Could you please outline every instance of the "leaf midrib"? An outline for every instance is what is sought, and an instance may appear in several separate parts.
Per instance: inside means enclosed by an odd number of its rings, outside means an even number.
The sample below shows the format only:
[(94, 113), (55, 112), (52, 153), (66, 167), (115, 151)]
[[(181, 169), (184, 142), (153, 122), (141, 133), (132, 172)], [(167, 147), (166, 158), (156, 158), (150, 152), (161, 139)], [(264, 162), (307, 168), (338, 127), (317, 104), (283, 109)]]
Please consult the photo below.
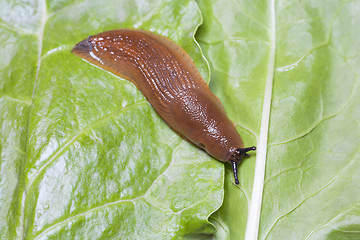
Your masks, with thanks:
[(259, 226), (264, 182), (266, 159), (270, 113), (272, 94), (273, 80), (275, 68), (276, 39), (276, 30), (275, 7), (275, 0), (269, 0), (270, 11), (269, 14), (269, 39), (269, 61), (266, 80), (265, 84), (262, 114), (259, 138), (257, 140), (257, 149), (254, 178), (253, 187), (247, 221), (245, 236), (245, 240), (253, 240), (258, 239)]
[[(30, 108), (31, 108), (29, 115), (28, 122), (26, 137), (26, 147), (25, 151), (26, 155), (25, 160), (26, 162), (28, 157), (27, 152), (29, 140), (29, 129), (30, 117), (32, 113), (33, 105), (33, 101), (36, 90), (36, 89), (38, 82), (38, 78), (40, 70), (41, 64), (41, 59), (43, 44), (43, 39), (46, 22), (48, 18), (48, 16), (46, 6), (46, 0), (40, 0), (40, 5), (41, 5), (40, 9), (41, 13), (40, 25), (39, 29), (37, 33), (38, 43), (38, 47), (37, 66), (34, 84), (31, 100), (31, 104)], [(23, 189), (23, 191), (20, 212), (21, 212), (20, 219), (21, 219), (20, 223), (20, 227), (21, 235), (22, 239), (26, 239), (25, 224), (25, 206), (27, 194), (27, 189), (26, 184)], [(24, 163), (23, 166), (25, 165)]]

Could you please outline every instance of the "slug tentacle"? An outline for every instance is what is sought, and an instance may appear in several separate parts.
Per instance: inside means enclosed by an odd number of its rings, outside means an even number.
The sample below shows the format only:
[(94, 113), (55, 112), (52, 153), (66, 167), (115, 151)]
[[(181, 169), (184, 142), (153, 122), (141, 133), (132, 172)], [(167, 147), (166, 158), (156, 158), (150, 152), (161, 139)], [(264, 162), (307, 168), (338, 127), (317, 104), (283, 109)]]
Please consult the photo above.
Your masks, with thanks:
[(242, 160), (244, 156), (249, 157), (250, 155), (246, 153), (250, 151), (255, 151), (256, 149), (256, 147), (254, 146), (252, 147), (244, 148), (240, 148), (236, 149), (236, 150), (231, 156), (230, 160), (239, 161), (241, 161)]
[(236, 185), (237, 184), (239, 183), (238, 178), (238, 172), (237, 167), (239, 162), (241, 162), (244, 157), (250, 157), (250, 155), (246, 153), (249, 151), (257, 150), (255, 146), (252, 147), (244, 148), (239, 148), (232, 154), (230, 158), (230, 163), (231, 161), (234, 176), (235, 180)]
[(231, 161), (233, 171), (235, 182), (236, 186), (237, 185), (239, 184), (238, 175), (238, 162), (236, 161)]

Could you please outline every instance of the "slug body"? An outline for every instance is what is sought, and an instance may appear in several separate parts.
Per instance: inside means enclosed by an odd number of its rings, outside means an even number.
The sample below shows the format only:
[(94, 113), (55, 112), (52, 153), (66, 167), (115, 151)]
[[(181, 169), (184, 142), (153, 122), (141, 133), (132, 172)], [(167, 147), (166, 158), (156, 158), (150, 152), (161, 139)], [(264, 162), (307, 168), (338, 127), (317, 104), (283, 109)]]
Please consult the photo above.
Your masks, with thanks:
[(223, 107), (220, 101), (212, 92), (197, 70), (195, 65), (187, 53), (180, 47), (166, 38), (149, 32), (138, 30), (122, 29), (101, 33), (87, 38), (76, 45), (73, 49), (74, 53), (87, 61), (130, 81), (140, 90), (163, 120), (175, 131), (220, 161), (232, 163), (236, 183), (238, 184), (237, 175), (237, 165), (246, 155), (246, 151), (255, 150), (255, 147), (245, 148), (243, 142), (234, 125), (226, 115)]

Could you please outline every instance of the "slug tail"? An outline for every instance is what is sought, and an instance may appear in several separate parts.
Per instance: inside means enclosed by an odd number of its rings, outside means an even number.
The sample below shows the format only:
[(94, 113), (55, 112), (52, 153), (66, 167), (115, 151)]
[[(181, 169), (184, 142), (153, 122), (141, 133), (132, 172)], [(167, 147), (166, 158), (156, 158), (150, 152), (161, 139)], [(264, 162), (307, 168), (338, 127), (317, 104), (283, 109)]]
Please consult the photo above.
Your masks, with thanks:
[(72, 48), (72, 53), (87, 61), (96, 65), (99, 65), (99, 63), (103, 64), (103, 62), (96, 56), (95, 56), (93, 52), (94, 48), (91, 42), (91, 37), (93, 36), (89, 36), (88, 38), (82, 41), (75, 45), (73, 49)]
[(82, 41), (75, 45), (73, 49), (72, 50), (73, 53), (77, 55), (88, 54), (91, 50), (92, 52), (93, 48), (89, 40), (90, 37)]

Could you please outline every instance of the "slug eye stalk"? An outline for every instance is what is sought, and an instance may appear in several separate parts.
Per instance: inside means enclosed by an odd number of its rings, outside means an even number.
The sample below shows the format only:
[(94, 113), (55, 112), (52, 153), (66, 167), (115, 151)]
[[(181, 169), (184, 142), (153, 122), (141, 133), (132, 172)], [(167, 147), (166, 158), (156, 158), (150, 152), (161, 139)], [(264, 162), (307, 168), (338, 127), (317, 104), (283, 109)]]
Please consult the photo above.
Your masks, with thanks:
[(238, 175), (238, 163), (242, 160), (244, 156), (247, 157), (251, 156), (250, 155), (246, 153), (249, 151), (253, 151), (257, 149), (256, 148), (254, 145), (253, 147), (245, 148), (239, 148), (235, 151), (231, 157), (232, 160), (230, 160), (232, 167), (233, 172), (235, 181), (236, 186), (237, 185), (239, 184)]
[(237, 185), (239, 184), (238, 175), (238, 169), (237, 171), (238, 167), (238, 162), (236, 161), (232, 161), (231, 159), (231, 163), (232, 167), (235, 180), (235, 184)]

